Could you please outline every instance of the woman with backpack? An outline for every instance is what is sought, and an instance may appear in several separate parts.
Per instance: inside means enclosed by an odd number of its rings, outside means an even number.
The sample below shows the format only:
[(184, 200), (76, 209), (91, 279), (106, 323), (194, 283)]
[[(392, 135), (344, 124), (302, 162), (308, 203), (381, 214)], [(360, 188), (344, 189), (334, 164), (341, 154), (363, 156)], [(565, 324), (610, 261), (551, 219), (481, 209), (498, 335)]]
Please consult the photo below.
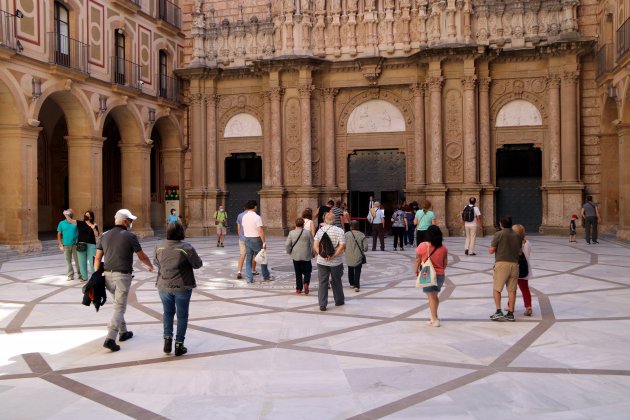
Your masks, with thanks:
[(438, 295), (445, 280), (445, 269), (447, 265), (448, 254), (448, 250), (443, 244), (443, 236), (439, 227), (435, 225), (430, 225), (426, 231), (426, 241), (419, 244), (416, 250), (416, 257), (415, 264), (417, 277), (421, 266), (429, 257), (435, 270), (437, 282), (436, 286), (423, 287), (423, 292), (426, 293), (429, 301), (431, 319), (426, 324), (433, 327), (440, 327), (440, 321), (438, 315), (439, 297)]
[[(532, 273), (530, 256), (531, 254), (531, 243), (525, 239), (526, 234), (523, 225), (517, 224), (512, 226), (512, 230), (520, 236), (522, 241), (522, 253), (519, 257), (519, 271), (518, 286), (522, 294), (525, 308), (524, 316), (531, 316), (532, 314), (531, 294), (528, 283)], [(524, 257), (525, 261), (522, 261)]]

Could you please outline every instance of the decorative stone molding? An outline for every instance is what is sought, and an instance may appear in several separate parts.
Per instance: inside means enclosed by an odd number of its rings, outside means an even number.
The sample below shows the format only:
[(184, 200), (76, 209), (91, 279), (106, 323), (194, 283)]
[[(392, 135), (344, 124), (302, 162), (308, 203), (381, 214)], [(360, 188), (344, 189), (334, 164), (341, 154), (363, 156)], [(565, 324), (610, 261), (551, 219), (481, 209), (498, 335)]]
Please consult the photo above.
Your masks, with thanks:
[(429, 91), (441, 91), (444, 83), (444, 81), (443, 77), (439, 76), (433, 76), (428, 78), (427, 79), (427, 83)]
[(462, 84), (465, 90), (474, 90), (477, 84), (477, 77), (473, 75), (474, 76), (465, 76), (461, 81)]

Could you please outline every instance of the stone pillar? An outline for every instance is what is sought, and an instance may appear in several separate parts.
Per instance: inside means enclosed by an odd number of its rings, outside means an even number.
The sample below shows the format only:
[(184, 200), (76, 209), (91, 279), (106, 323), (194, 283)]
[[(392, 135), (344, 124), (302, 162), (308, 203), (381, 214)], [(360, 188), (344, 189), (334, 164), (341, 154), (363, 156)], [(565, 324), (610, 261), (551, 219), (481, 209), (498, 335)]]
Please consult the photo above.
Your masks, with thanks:
[(263, 119), (263, 150), (262, 154), (263, 164), (263, 188), (266, 187), (271, 186), (271, 167), (270, 163), (271, 159), (271, 98), (269, 92), (265, 92), (261, 95), (263, 100), (263, 112), (264, 110)]
[(281, 103), (282, 96), (284, 93), (284, 89), (279, 87), (272, 87), (269, 91), (271, 103), (271, 163), (270, 167), (271, 175), (271, 185), (274, 187), (281, 187), (283, 183), (282, 180), (282, 164), (283, 160), (282, 153), (282, 126)]
[(630, 124), (621, 124), (617, 126), (617, 130), (619, 141), (619, 226), (617, 236), (620, 239), (626, 240), (630, 239), (630, 165), (624, 163), (630, 159)]
[(578, 150), (577, 110), (578, 106), (577, 95), (577, 83), (579, 74), (576, 72), (565, 72), (563, 75), (561, 89), (561, 140), (562, 162), (561, 173), (562, 181), (569, 182), (578, 182), (578, 165), (579, 161)]
[(426, 183), (426, 167), (425, 163), (426, 159), (426, 144), (425, 121), (425, 110), (424, 97), (426, 89), (426, 84), (422, 83), (412, 85), (410, 88), (414, 96), (414, 164), (415, 174), (414, 172), (415, 183), (417, 187), (423, 187)]
[(478, 163), (477, 150), (476, 121), (477, 116), (476, 109), (475, 89), (477, 80), (476, 76), (466, 76), (462, 81), (464, 88), (463, 108), (464, 110), (463, 121), (464, 163), (464, 183), (470, 186), (476, 185), (478, 181), (477, 172), (477, 161)]
[(561, 157), (560, 134), (560, 81), (559, 77), (555, 75), (551, 75), (547, 80), (549, 114), (549, 181), (554, 182), (559, 182), (561, 178), (560, 161)]
[(335, 97), (338, 92), (338, 89), (330, 88), (323, 89), (324, 101), (325, 130), (324, 135), (325, 185), (327, 188), (333, 190), (337, 188), (336, 173), (336, 162), (335, 127), (334, 100)]
[[(205, 97), (198, 91), (190, 95), (190, 148), (192, 168), (191, 169), (191, 187), (186, 192), (186, 196), (188, 207), (188, 217), (187, 236), (203, 236), (207, 235), (207, 223), (205, 219), (206, 211), (205, 200), (207, 195), (206, 180), (206, 158), (203, 127), (205, 126), (205, 118), (206, 114), (205, 105)], [(199, 80), (192, 79), (191, 84), (195, 82), (199, 83)]]
[(443, 147), (442, 124), (442, 94), (443, 78), (439, 76), (429, 78), (428, 83), (430, 95), (430, 107), (429, 111), (430, 129), (430, 152), (429, 156), (431, 160), (430, 165), (430, 184), (443, 184)]
[(299, 86), (300, 108), (301, 127), (302, 147), (301, 153), (302, 165), (302, 186), (307, 188), (312, 186), (312, 150), (311, 127), (311, 93), (314, 87), (311, 84)]
[(207, 105), (206, 110), (206, 151), (207, 159), (206, 163), (207, 183), (207, 187), (209, 191), (216, 191), (218, 187), (217, 177), (219, 164), (218, 163), (218, 140), (217, 129), (216, 108), (220, 99), (218, 95), (211, 94), (206, 97), (206, 101)]
[(0, 142), (2, 149), (0, 156), (0, 195), (4, 203), (0, 207), (0, 243), (22, 252), (41, 251), (41, 243), (38, 239), (38, 187), (36, 182), (38, 174), (37, 152), (38, 136), (42, 128), (0, 125), (0, 131), (2, 135)]
[(489, 92), (491, 81), (490, 77), (486, 77), (481, 79), (479, 86), (479, 126), (480, 172), (480, 182), (484, 185), (491, 185), (491, 167), (490, 132), (490, 115)]
[(99, 226), (103, 226), (102, 179), (102, 149), (105, 138), (101, 137), (77, 136), (66, 136), (68, 151), (69, 204), (73, 208), (77, 217), (82, 215), (87, 210), (92, 209), (95, 214), (95, 221)]
[(121, 150), (121, 176), (123, 180), (122, 185), (122, 206), (130, 211), (139, 218), (134, 222), (133, 230), (140, 238), (154, 235), (151, 226), (151, 212), (150, 207), (151, 203), (150, 188), (150, 146), (145, 143), (141, 144), (136, 143), (132, 144), (121, 143), (119, 146)]

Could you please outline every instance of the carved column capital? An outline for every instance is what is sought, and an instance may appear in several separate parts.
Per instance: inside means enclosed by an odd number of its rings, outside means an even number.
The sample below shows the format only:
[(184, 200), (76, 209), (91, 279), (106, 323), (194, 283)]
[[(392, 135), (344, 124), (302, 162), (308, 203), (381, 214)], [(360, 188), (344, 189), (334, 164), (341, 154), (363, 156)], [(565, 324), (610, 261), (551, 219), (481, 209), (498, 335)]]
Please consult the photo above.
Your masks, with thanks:
[(546, 77), (547, 87), (551, 89), (556, 89), (560, 87), (560, 82), (561, 80), (559, 75), (555, 74), (551, 74), (547, 78)]
[(281, 97), (284, 95), (285, 89), (280, 87), (271, 87), (267, 92), (269, 96), (270, 100), (281, 100)]
[(562, 75), (562, 81), (564, 85), (576, 85), (579, 77), (579, 72), (575, 71), (565, 71)]
[(193, 93), (188, 96), (189, 101), (191, 105), (198, 105), (202, 102), (203, 98), (203, 95), (200, 93)]
[(408, 87), (415, 97), (419, 96), (423, 96), (426, 93), (427, 85), (426, 83), (417, 83), (409, 85), (411, 86)]
[(483, 77), (479, 79), (479, 90), (481, 91), (485, 91), (485, 92), (489, 91), (491, 85), (491, 81), (492, 81), (490, 77)]
[(322, 88), (321, 90), (325, 100), (333, 100), (336, 95), (338, 94), (339, 90), (340, 89), (332, 88)]
[(474, 90), (477, 84), (477, 77), (474, 75), (470, 76), (465, 76), (461, 81), (462, 85), (463, 85), (465, 90)]
[(211, 95), (206, 95), (205, 98), (206, 104), (213, 106), (217, 106), (219, 104), (221, 97), (220, 95), (216, 94), (209, 94)]
[(442, 89), (444, 79), (440, 76), (432, 76), (427, 79), (427, 84), (430, 92), (431, 91), (441, 91)]
[(298, 91), (300, 99), (309, 99), (311, 96), (311, 94), (315, 88), (314, 86), (309, 84), (310, 85), (301, 85), (298, 87)]

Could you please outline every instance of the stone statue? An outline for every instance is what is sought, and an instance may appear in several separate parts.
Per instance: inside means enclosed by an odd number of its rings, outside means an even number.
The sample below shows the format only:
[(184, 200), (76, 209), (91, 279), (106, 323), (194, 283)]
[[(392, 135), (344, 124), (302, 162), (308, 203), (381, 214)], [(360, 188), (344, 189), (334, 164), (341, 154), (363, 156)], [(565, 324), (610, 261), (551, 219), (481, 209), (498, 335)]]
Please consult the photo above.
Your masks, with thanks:
[(194, 9), (195, 13), (201, 13), (201, 12), (203, 5), (203, 0), (195, 0), (194, 5)]

